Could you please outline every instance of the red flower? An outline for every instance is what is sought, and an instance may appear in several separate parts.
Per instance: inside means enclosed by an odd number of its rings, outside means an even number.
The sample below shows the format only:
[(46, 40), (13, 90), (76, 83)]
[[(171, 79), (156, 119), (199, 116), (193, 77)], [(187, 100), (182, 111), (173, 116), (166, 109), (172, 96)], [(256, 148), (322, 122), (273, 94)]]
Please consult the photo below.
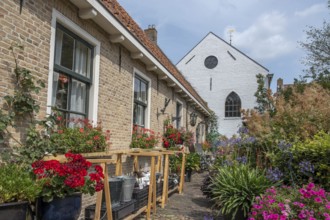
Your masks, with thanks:
[(98, 136), (94, 136), (93, 139), (95, 140), (99, 140), (101, 138)]
[(58, 134), (62, 134), (63, 132), (63, 130), (58, 130)]
[(81, 133), (85, 132), (84, 131), (84, 128), (80, 128), (79, 131)]

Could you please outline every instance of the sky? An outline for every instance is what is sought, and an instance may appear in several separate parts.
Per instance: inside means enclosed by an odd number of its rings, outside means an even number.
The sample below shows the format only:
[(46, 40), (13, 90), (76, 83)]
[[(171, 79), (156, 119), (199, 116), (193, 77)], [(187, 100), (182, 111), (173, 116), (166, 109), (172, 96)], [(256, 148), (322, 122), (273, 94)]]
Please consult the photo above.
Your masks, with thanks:
[(274, 74), (274, 79), (272, 83), (272, 89), (276, 88), (276, 80), (280, 78), (284, 79), (285, 84), (292, 83), (294, 79), (304, 74), (303, 70), (305, 67), (302, 62), (307, 52), (302, 48), (298, 42), (306, 42), (306, 36), (305, 31), (311, 26), (321, 28), (324, 20), (329, 21), (330, 15), (330, 11), (327, 7), (327, 0), (117, 0), (139, 25), (142, 29), (146, 29), (150, 25), (155, 25), (158, 33), (158, 45), (172, 61), (175, 65), (182, 58), (210, 32), (212, 32), (225, 40), (229, 42), (229, 31), (234, 30), (232, 33), (232, 45), (249, 56), (256, 61), (267, 68), (270, 72)]

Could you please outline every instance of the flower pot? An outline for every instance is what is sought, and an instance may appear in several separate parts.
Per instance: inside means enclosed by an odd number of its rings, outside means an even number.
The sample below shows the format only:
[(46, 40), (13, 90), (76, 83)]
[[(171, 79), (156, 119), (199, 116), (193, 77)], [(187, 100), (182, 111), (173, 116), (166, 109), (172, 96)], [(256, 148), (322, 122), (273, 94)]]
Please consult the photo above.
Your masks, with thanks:
[(131, 201), (134, 188), (135, 182), (136, 182), (136, 178), (133, 176), (123, 176), (122, 179), (123, 179), (123, 183), (121, 197), (121, 201), (123, 202), (127, 202)]
[[(111, 203), (112, 207), (116, 207), (120, 205), (121, 193), (122, 191), (123, 179), (116, 177), (109, 179), (109, 183), (111, 199)], [(103, 197), (102, 201), (105, 202), (105, 198), (104, 195), (105, 191), (103, 191)]]
[(67, 196), (63, 198), (55, 198), (50, 202), (44, 202), (41, 198), (38, 200), (37, 209), (37, 215), (39, 220), (74, 220), (78, 219), (79, 215), (80, 215), (81, 205), (82, 200), (81, 193), (77, 193), (70, 196)]
[(192, 170), (186, 170), (185, 178), (185, 182), (191, 182)]
[(29, 207), (29, 203), (26, 201), (22, 201), (24, 202), (18, 202), (6, 203), (0, 204), (0, 220), (21, 220), (32, 219), (31, 211)]

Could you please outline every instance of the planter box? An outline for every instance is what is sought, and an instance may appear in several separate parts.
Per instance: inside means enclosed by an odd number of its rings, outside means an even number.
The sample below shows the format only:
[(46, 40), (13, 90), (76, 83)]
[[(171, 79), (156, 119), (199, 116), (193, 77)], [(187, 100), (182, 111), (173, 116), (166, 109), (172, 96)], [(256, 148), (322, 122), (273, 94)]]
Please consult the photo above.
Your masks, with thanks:
[(163, 182), (159, 182), (161, 183), (157, 183), (156, 188), (156, 195), (157, 197), (161, 195), (162, 195), (163, 191)]
[(148, 196), (149, 188), (148, 186), (142, 189), (135, 189), (133, 190), (133, 194), (132, 198), (136, 201), (135, 206), (135, 211), (136, 211), (143, 207), (147, 205), (148, 201)]
[[(131, 200), (131, 201), (120, 204), (120, 206), (112, 208), (112, 216), (113, 220), (119, 220), (124, 218), (134, 212), (134, 207), (136, 202), (135, 200)], [(95, 212), (95, 206), (97, 205), (92, 205), (85, 208), (85, 220), (94, 220)], [(106, 216), (106, 207), (104, 203), (101, 208), (101, 215), (100, 213), (101, 218), (104, 216)]]
[(31, 218), (32, 220), (32, 214), (30, 211), (28, 202), (14, 202), (12, 203), (6, 203), (0, 204), (0, 220), (24, 220), (27, 218)]

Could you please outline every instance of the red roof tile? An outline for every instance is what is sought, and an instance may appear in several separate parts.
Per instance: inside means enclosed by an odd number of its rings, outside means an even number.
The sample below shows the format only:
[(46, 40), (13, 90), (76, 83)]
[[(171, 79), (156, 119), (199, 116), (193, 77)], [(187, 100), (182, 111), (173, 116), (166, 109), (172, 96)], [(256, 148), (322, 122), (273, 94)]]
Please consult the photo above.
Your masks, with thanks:
[(140, 27), (119, 3), (115, 0), (100, 0), (103, 4), (109, 11), (113, 15), (117, 18), (120, 23), (134, 36), (169, 72), (196, 98), (205, 109), (209, 110), (207, 104), (199, 95), (196, 91), (191, 85), (184, 77), (175, 66), (169, 59), (156, 44), (151, 41)]

